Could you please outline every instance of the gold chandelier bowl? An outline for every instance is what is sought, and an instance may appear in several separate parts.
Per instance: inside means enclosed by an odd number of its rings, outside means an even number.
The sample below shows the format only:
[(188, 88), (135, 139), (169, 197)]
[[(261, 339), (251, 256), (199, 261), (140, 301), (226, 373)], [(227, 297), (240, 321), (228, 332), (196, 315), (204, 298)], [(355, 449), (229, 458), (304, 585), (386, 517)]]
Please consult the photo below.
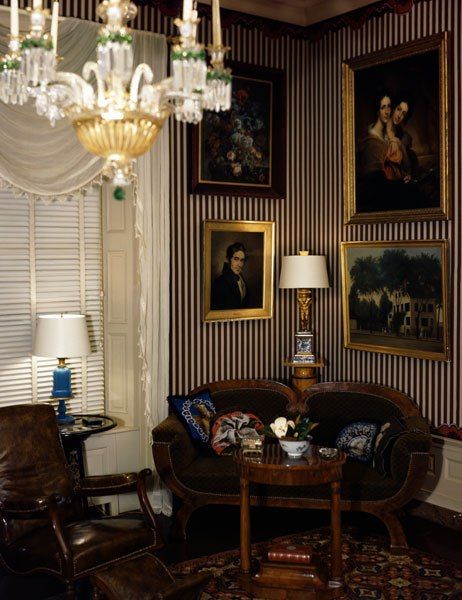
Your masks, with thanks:
[(165, 121), (170, 114), (170, 110), (165, 109), (155, 116), (141, 111), (121, 111), (120, 117), (108, 116), (107, 112), (99, 110), (80, 113), (71, 117), (72, 123), (78, 139), (87, 151), (105, 159), (116, 160), (121, 164), (125, 164), (147, 152), (152, 146), (159, 134)]

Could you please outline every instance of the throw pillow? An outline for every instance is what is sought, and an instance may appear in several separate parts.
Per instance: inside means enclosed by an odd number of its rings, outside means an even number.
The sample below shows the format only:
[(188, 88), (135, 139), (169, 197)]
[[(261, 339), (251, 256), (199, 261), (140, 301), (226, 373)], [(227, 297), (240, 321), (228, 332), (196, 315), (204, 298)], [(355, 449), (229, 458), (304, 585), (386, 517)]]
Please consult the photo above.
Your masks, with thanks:
[(209, 390), (205, 390), (192, 396), (187, 396), (173, 395), (168, 398), (169, 404), (172, 410), (184, 425), (193, 441), (205, 446), (208, 442), (210, 437), (210, 426), (211, 420), (216, 413), (216, 410)]
[(349, 424), (342, 429), (335, 440), (335, 446), (346, 453), (349, 457), (362, 462), (368, 462), (372, 461), (374, 444), (379, 428), (377, 423), (370, 421), (358, 421)]
[(255, 430), (258, 433), (262, 432), (264, 426), (262, 422), (257, 416), (252, 413), (245, 413), (241, 411), (233, 411), (221, 415), (217, 417), (212, 425), (211, 438), (211, 446), (215, 453), (219, 455), (231, 452), (234, 446), (238, 446), (243, 438), (254, 435)]
[(394, 443), (403, 432), (407, 430), (406, 425), (400, 419), (393, 417), (388, 421), (383, 423), (377, 436), (374, 447), (374, 467), (381, 475), (385, 476), (391, 474), (390, 463), (391, 453)]

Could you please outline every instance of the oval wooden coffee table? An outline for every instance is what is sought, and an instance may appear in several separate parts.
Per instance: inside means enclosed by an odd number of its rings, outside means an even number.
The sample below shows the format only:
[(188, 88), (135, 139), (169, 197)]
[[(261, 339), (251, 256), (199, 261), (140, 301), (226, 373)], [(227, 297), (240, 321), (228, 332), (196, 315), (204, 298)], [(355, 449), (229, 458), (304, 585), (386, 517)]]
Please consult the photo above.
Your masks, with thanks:
[[(347, 457), (342, 451), (333, 459), (326, 460), (320, 457), (318, 446), (310, 446), (306, 454), (300, 459), (289, 459), (278, 443), (264, 445), (262, 458), (248, 458), (239, 451), (234, 456), (240, 479), (240, 553), (241, 569), (239, 580), (244, 589), (257, 597), (279, 600), (302, 600), (336, 598), (344, 593), (343, 586), (341, 546), (340, 485), (342, 474), (342, 467)], [(308, 557), (306, 564), (287, 562), (287, 556), (281, 562), (266, 560), (252, 566), (251, 554), (250, 501), (250, 482), (268, 485), (289, 486), (307, 486), (325, 484), (331, 484), (331, 571), (329, 576), (317, 557)]]

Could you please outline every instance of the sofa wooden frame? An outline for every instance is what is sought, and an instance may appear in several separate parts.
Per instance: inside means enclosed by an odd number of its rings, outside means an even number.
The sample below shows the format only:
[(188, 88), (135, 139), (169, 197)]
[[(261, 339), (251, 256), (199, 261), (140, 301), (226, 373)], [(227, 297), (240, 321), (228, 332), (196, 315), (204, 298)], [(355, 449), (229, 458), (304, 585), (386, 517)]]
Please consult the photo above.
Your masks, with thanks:
[[(288, 412), (309, 411), (310, 400), (317, 394), (327, 392), (353, 392), (378, 396), (395, 404), (404, 417), (422, 417), (419, 408), (410, 397), (396, 390), (378, 385), (346, 382), (321, 383), (313, 386), (301, 398), (294, 390), (278, 382), (263, 380), (230, 380), (209, 383), (192, 390), (191, 395), (208, 388), (212, 393), (224, 390), (262, 388), (278, 392), (286, 396)], [(429, 452), (411, 452), (406, 478), (400, 489), (390, 497), (378, 500), (353, 500), (343, 497), (341, 501), (341, 511), (360, 511), (372, 514), (381, 520), (386, 527), (390, 537), (391, 549), (407, 548), (407, 540), (398, 516), (398, 511), (413, 498), (422, 485), (427, 472)], [(178, 432), (173, 434), (170, 441), (156, 441), (156, 429), (153, 430), (153, 455), (158, 474), (167, 487), (183, 502), (176, 514), (176, 526), (178, 535), (185, 537), (186, 526), (191, 515), (196, 509), (211, 504), (239, 505), (240, 500), (239, 494), (202, 492), (188, 488), (177, 477), (172, 459), (171, 447)], [(251, 506), (284, 507), (318, 509), (330, 509), (330, 500), (315, 498), (286, 498), (251, 496)], [(172, 414), (169, 419), (177, 419)], [(427, 432), (421, 434), (426, 436)]]

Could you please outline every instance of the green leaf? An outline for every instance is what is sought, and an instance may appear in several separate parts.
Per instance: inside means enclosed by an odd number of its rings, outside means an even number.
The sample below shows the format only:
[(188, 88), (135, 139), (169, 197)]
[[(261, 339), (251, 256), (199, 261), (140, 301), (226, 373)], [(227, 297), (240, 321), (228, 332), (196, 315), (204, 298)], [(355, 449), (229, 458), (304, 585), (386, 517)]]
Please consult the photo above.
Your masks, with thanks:
[(205, 60), (206, 55), (204, 50), (173, 50), (171, 56), (173, 60), (186, 60), (190, 59), (201, 60)]
[(52, 40), (47, 38), (42, 37), (40, 38), (26, 38), (21, 42), (20, 46), (21, 50), (33, 48), (42, 48), (48, 51), (53, 50), (53, 45)]
[(133, 37), (131, 34), (127, 33), (115, 32), (117, 33), (109, 33), (102, 35), (97, 35), (97, 44), (104, 45), (110, 42), (117, 43), (124, 43), (131, 44), (133, 41)]
[(226, 83), (231, 83), (232, 79), (232, 75), (222, 71), (212, 70), (207, 72), (207, 80), (216, 80), (223, 81)]
[(8, 70), (19, 70), (20, 66), (20, 61), (16, 59), (8, 59), (4, 58), (0, 63), (0, 69), (1, 71)]

